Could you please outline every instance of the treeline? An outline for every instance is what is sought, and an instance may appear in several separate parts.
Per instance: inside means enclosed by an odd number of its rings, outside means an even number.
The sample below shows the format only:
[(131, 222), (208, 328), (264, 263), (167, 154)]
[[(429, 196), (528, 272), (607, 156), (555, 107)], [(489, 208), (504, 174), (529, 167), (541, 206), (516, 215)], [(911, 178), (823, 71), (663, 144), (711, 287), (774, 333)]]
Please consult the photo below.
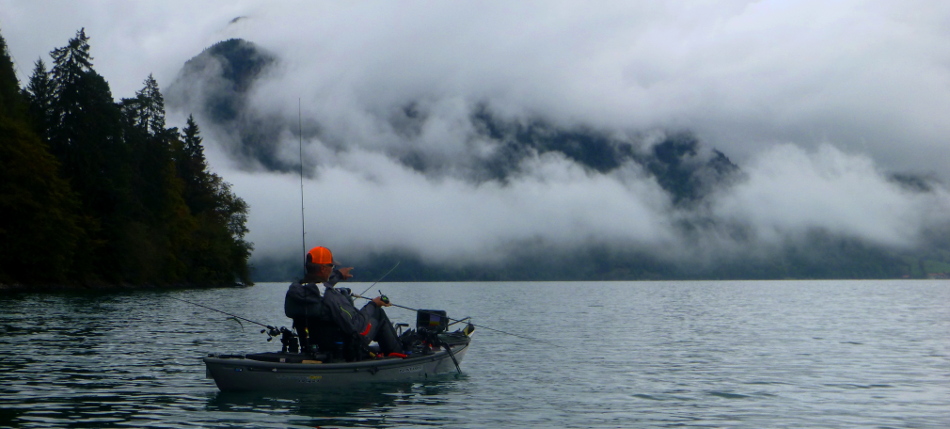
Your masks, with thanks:
[(139, 285), (216, 286), (250, 282), (247, 262), (253, 246), (245, 240), (248, 205), (231, 191), (230, 185), (208, 169), (198, 125), (190, 116), (183, 131), (165, 124), (164, 99), (153, 76), (148, 76), (135, 96), (116, 102), (105, 79), (93, 69), (89, 40), (83, 29), (63, 47), (52, 50), (52, 67), (48, 70), (42, 59), (38, 60), (25, 87), (21, 89), (5, 41), (0, 35), (0, 244), (0, 284), (87, 286), (110, 285)]

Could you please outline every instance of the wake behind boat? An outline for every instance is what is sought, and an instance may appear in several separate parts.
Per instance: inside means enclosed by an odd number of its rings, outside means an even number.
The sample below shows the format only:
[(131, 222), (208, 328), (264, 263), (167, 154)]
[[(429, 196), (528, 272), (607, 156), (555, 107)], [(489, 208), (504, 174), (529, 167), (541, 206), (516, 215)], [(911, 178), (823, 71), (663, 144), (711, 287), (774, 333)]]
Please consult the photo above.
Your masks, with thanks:
[(374, 343), (367, 348), (362, 360), (346, 361), (340, 353), (298, 351), (296, 333), (286, 328), (267, 327), (271, 336), (281, 336), (282, 351), (247, 354), (210, 354), (203, 359), (207, 369), (207, 376), (212, 379), (221, 391), (262, 391), (269, 390), (292, 391), (314, 391), (362, 384), (424, 380), (449, 373), (461, 373), (460, 364), (470, 345), (474, 326), (469, 323), (463, 328), (450, 333), (446, 331), (448, 319), (444, 311), (432, 310), (417, 310), (417, 329), (404, 332), (400, 337), (409, 347), (406, 353), (378, 354), (378, 345)]

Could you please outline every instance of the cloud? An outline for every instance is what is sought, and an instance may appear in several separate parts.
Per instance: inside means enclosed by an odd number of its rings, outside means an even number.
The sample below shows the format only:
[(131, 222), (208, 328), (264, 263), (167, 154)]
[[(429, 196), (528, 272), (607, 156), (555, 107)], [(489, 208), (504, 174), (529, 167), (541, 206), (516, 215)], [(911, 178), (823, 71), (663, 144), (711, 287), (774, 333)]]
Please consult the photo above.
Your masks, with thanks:
[[(271, 132), (269, 162), (258, 153), (239, 158), (232, 149), (236, 132), (199, 117), (212, 164), (251, 205), (250, 228), (257, 255), (296, 254), (299, 222), (297, 107), (300, 101), (307, 178), (304, 184), (308, 238), (347, 253), (409, 249), (431, 262), (503, 259), (513, 244), (538, 240), (555, 248), (587, 243), (619, 243), (656, 251), (663, 259), (692, 258), (727, 253), (741, 256), (820, 230), (894, 249), (916, 246), (929, 229), (947, 225), (948, 192), (939, 182), (927, 193), (909, 191), (888, 178), (894, 171), (948, 180), (950, 122), (942, 118), (950, 109), (949, 3), (857, 1), (810, 1), (630, 2), (222, 2), (2, 2), (0, 23), (24, 79), (36, 58), (63, 44), (82, 26), (92, 38), (96, 69), (109, 81), (117, 98), (131, 96), (150, 72), (166, 88), (174, 82), (183, 63), (215, 42), (238, 36), (278, 58), (247, 93), (246, 123)], [(656, 175), (633, 160), (671, 131), (690, 130), (703, 142), (703, 161), (715, 147), (741, 167), (743, 175), (688, 208), (678, 205)], [(551, 133), (586, 130), (602, 137), (600, 143), (634, 150), (610, 169), (594, 170), (562, 149), (528, 148), (514, 152), (511, 137), (496, 138), (473, 118), (482, 108), (511, 129), (543, 122)], [(169, 124), (179, 124), (198, 107), (188, 103), (169, 109)], [(504, 164), (504, 181), (485, 171)]]
[(849, 155), (831, 146), (825, 145), (812, 152), (788, 144), (774, 147), (753, 159), (745, 169), (748, 178), (717, 198), (713, 211), (715, 218), (733, 220), (752, 227), (756, 241), (773, 244), (806, 236), (809, 231), (818, 229), (868, 241), (873, 244), (893, 248), (908, 248), (918, 244), (923, 225), (931, 224), (933, 211), (948, 205), (947, 193), (942, 190), (938, 193), (922, 193), (908, 190), (888, 179), (868, 157), (861, 155)]
[[(394, 249), (414, 250), (426, 262), (442, 264), (460, 261), (496, 263), (508, 256), (505, 249), (513, 242), (541, 239), (553, 247), (564, 248), (583, 242), (635, 242), (645, 246), (674, 241), (666, 214), (669, 198), (655, 183), (625, 180), (623, 171), (611, 176), (593, 174), (558, 155), (543, 156), (530, 160), (525, 174), (506, 186), (497, 182), (475, 183), (456, 178), (430, 178), (377, 153), (353, 151), (339, 158), (334, 165), (321, 168), (316, 177), (305, 181), (303, 187), (308, 238), (324, 243), (345, 254), (388, 251)], [(296, 248), (286, 249), (286, 242), (292, 237), (300, 237), (300, 195), (292, 192), (268, 192), (259, 194), (252, 191), (244, 197), (255, 202), (249, 224), (252, 231), (267, 231), (277, 239), (258, 241), (257, 251), (269, 254), (296, 252)], [(239, 174), (230, 176), (238, 189), (298, 189), (299, 178), (291, 174), (272, 176), (257, 174)]]

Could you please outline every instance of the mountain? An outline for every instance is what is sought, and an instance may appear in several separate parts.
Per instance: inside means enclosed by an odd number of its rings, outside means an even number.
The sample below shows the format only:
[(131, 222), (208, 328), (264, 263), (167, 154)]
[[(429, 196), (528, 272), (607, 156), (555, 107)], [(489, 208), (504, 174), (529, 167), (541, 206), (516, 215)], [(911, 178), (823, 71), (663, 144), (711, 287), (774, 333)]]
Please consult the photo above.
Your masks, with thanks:
[[(539, 280), (876, 278), (924, 277), (931, 273), (950, 271), (950, 229), (935, 229), (920, 249), (897, 249), (821, 228), (812, 228), (805, 233), (763, 251), (755, 250), (755, 238), (747, 224), (726, 222), (707, 213), (712, 198), (745, 179), (744, 170), (721, 151), (708, 147), (689, 130), (668, 130), (658, 133), (631, 133), (585, 125), (563, 125), (539, 115), (514, 116), (501, 114), (487, 102), (475, 104), (459, 127), (470, 131), (466, 138), (493, 149), (484, 155), (448, 156), (432, 151), (430, 146), (415, 144), (438, 111), (421, 100), (406, 100), (382, 115), (378, 125), (395, 138), (377, 150), (404, 166), (432, 179), (447, 176), (460, 177), (471, 183), (507, 183), (522, 174), (526, 159), (547, 155), (561, 157), (594, 174), (610, 174), (629, 167), (658, 184), (671, 201), (670, 222), (687, 246), (694, 242), (696, 249), (677, 259), (662, 255), (657, 249), (635, 243), (620, 244), (589, 243), (570, 248), (556, 248), (542, 240), (512, 243), (509, 257), (502, 263), (432, 264), (410, 249), (394, 249), (355, 255), (347, 262), (359, 265), (363, 281), (373, 281), (399, 262), (401, 267), (386, 280)], [(166, 95), (168, 105), (199, 113), (230, 156), (249, 171), (295, 173), (300, 165), (280, 157), (280, 135), (298, 136), (297, 122), (265, 109), (251, 108), (255, 85), (265, 81), (278, 67), (282, 59), (249, 41), (233, 39), (215, 44), (188, 61)], [(253, 260), (255, 281), (285, 280), (299, 273), (297, 260), (256, 254)], [(319, 139), (336, 151), (347, 151), (351, 144), (325, 129), (330, 118), (306, 117), (304, 139)], [(933, 179), (906, 174), (892, 174), (890, 179), (912, 193), (935, 192)], [(702, 250), (702, 237), (712, 234), (727, 237), (736, 249), (733, 253)]]
[(278, 150), (277, 141), (273, 137), (288, 126), (281, 117), (262, 117), (249, 108), (248, 92), (256, 81), (269, 71), (277, 61), (275, 56), (263, 50), (252, 43), (239, 39), (230, 39), (215, 44), (185, 63), (177, 78), (166, 91), (166, 103), (172, 108), (186, 109), (208, 122), (216, 129), (229, 137), (218, 139), (234, 158), (245, 163), (249, 168), (258, 163), (267, 170), (278, 171), (294, 171), (294, 166), (281, 161), (276, 155)]

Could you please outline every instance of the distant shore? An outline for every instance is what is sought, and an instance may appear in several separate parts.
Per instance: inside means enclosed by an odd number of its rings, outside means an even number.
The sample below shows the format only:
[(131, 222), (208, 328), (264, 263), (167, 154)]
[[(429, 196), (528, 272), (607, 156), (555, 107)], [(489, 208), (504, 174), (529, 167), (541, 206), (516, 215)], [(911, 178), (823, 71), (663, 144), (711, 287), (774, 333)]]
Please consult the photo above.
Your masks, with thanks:
[(206, 289), (228, 287), (242, 287), (253, 286), (253, 283), (249, 284), (209, 285), (187, 284), (187, 283), (168, 285), (121, 283), (122, 284), (113, 284), (101, 282), (94, 283), (72, 284), (24, 284), (18, 283), (6, 284), (0, 283), (0, 295), (8, 295), (26, 293), (45, 293), (68, 292), (100, 292), (146, 290), (202, 289)]

